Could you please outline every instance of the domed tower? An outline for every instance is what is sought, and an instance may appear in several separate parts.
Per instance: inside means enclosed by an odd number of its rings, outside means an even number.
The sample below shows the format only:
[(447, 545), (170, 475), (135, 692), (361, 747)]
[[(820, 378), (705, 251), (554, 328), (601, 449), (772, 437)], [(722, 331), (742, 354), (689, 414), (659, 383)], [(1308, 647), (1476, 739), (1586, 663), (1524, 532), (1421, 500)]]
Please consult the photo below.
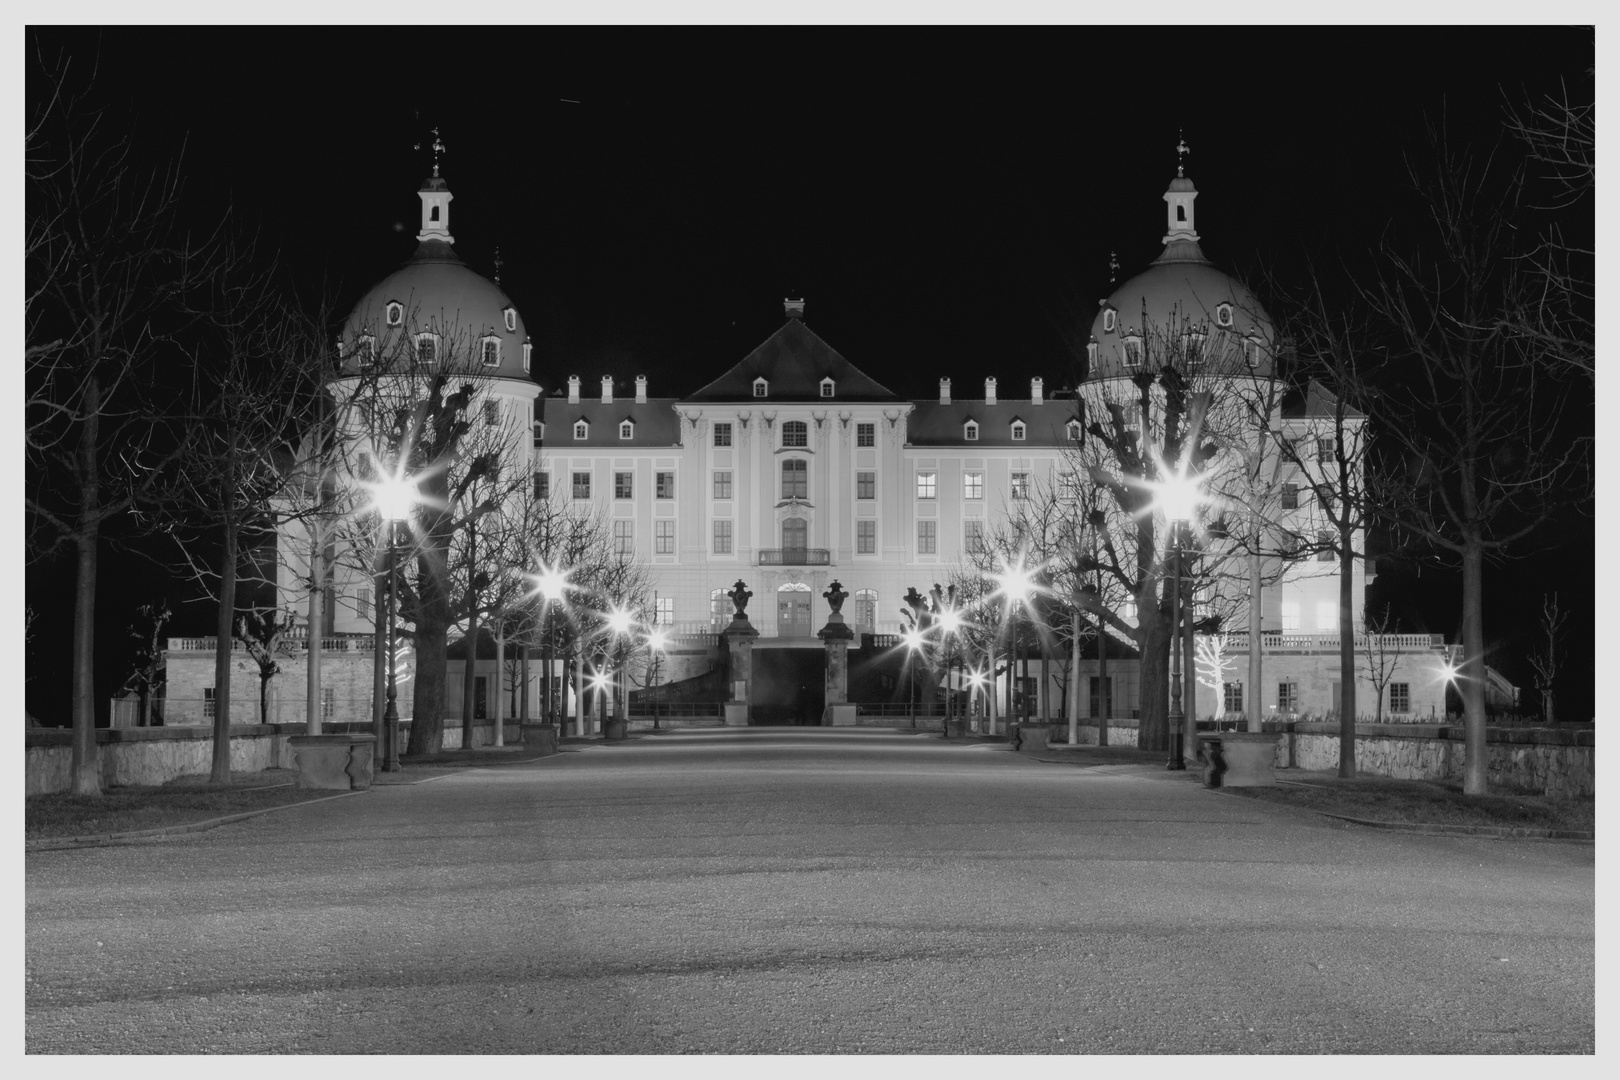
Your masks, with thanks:
[(1162, 254), (1144, 271), (1131, 278), (1100, 302), (1088, 343), (1088, 380), (1128, 378), (1144, 370), (1155, 371), (1172, 362), (1186, 374), (1270, 377), (1274, 374), (1274, 329), (1269, 317), (1248, 287), (1213, 265), (1200, 249), (1194, 218), (1195, 186), (1180, 167), (1164, 196), (1169, 221)]

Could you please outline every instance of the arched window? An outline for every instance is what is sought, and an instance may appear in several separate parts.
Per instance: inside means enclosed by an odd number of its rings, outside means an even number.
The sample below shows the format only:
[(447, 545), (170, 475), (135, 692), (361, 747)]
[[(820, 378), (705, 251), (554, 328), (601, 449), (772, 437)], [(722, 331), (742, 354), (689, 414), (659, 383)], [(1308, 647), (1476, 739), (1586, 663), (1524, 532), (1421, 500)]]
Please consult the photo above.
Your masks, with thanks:
[(808, 499), (807, 462), (800, 458), (787, 458), (782, 463), (782, 499)]
[(854, 594), (853, 621), (856, 634), (876, 632), (878, 605), (878, 592), (870, 589), (861, 589)]
[(979, 425), (974, 421), (970, 421), (965, 422), (963, 432), (965, 441), (977, 441), (979, 437)]
[(1114, 332), (1116, 328), (1117, 312), (1111, 308), (1105, 308), (1103, 315), (1103, 328), (1105, 332)]
[(789, 517), (782, 522), (782, 546), (786, 551), (803, 552), (807, 546), (807, 523), (805, 519), (798, 517)]
[(1013, 441), (1024, 441), (1026, 437), (1026, 425), (1021, 421), (1014, 421), (1011, 425), (1011, 430), (1010, 434)]
[(782, 426), (782, 447), (791, 447), (802, 448), (807, 446), (807, 426), (805, 422), (799, 421), (787, 421)]
[(423, 364), (432, 364), (437, 361), (438, 341), (436, 335), (429, 333), (418, 334), (417, 341), (417, 357), (419, 362)]
[(729, 594), (725, 589), (716, 589), (711, 592), (710, 615), (711, 631), (717, 633), (723, 631), (730, 623), (732, 619), (733, 607)]
[(503, 312), (503, 319), (506, 330), (510, 332), (515, 332), (516, 328), (516, 314), (515, 309), (511, 307), (506, 307)]
[(497, 367), (500, 362), (500, 340), (492, 336), (483, 339), (480, 344), (482, 364), (487, 367)]

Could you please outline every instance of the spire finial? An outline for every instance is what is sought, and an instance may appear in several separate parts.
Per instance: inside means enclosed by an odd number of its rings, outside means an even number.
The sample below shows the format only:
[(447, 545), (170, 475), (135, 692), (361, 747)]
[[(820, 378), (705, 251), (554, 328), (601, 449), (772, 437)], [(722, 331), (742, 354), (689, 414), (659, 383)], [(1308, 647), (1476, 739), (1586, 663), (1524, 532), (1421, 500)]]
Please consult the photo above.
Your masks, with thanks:
[(495, 254), (493, 263), (495, 271), (493, 278), (494, 283), (500, 285), (500, 272), (503, 262), (500, 256), (500, 250), (498, 245), (495, 250)]
[(1111, 251), (1109, 264), (1110, 276), (1109, 280), (1110, 284), (1114, 284), (1117, 279), (1117, 274), (1120, 267), (1117, 258), (1117, 252)]
[(1184, 135), (1181, 129), (1178, 129), (1178, 145), (1176, 149), (1178, 156), (1178, 178), (1184, 176), (1184, 158), (1190, 149), (1185, 142)]
[[(439, 177), (439, 154), (446, 151), (446, 147), (441, 141), (439, 128), (435, 126), (431, 130), (434, 138), (430, 146), (434, 156), (433, 169), (433, 177)], [(413, 144), (413, 149), (421, 150), (421, 143)]]

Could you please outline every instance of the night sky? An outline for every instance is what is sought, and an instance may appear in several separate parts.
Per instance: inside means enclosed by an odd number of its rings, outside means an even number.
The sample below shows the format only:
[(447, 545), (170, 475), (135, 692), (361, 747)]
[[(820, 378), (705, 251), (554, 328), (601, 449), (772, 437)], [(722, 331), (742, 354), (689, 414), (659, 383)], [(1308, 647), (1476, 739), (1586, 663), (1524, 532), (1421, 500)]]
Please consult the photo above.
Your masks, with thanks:
[[(1378, 236), (1411, 234), (1421, 208), (1406, 194), (1404, 152), (1422, 153), (1425, 123), (1444, 121), (1452, 139), (1484, 150), (1501, 142), (1504, 107), (1568, 83), (1573, 95), (1590, 94), (1594, 36), (1588, 28), (1351, 28), (741, 29), (405, 28), (189, 29), (29, 31), (28, 48), (98, 68), (95, 88), (153, 161), (184, 151), (188, 206), (200, 228), (226, 204), (274, 247), (310, 302), (326, 292), (341, 311), (412, 253), (434, 125), (447, 147), (441, 169), (455, 195), (450, 222), (463, 261), (489, 275), (499, 246), (502, 285), (525, 316), (541, 385), (649, 375), (653, 395), (683, 394), (717, 375), (781, 325), (783, 296), (806, 297), (806, 323), (856, 365), (901, 395), (931, 396), (944, 375), (968, 396), (992, 373), (1006, 389), (1043, 374), (1048, 388), (1068, 386), (1116, 251), (1124, 280), (1158, 255), (1178, 134), (1191, 146), (1186, 172), (1198, 185), (1197, 224), (1207, 256), (1267, 294), (1266, 275), (1294, 287), (1309, 260), (1332, 282), (1365, 272)], [(1488, 576), (1487, 632), (1503, 649), (1491, 662), (1527, 686), (1520, 635), (1549, 588), (1580, 607), (1569, 642), (1583, 652), (1591, 640), (1592, 522), (1568, 521), (1556, 559), (1532, 555)], [(1459, 635), (1458, 591), (1448, 570), (1387, 565), (1378, 585), (1403, 606), (1407, 629)], [(139, 589), (119, 581), (123, 556), (111, 556), (103, 595), (104, 655), (116, 649)], [(29, 575), (29, 599), (66, 638), (67, 572), (38, 566)], [(33, 678), (31, 710), (65, 715), (66, 685)], [(176, 632), (211, 632), (212, 611), (195, 603), (173, 625)], [(1566, 718), (1591, 716), (1590, 691), (1560, 691)], [(46, 677), (52, 664), (31, 657), (30, 670)]]

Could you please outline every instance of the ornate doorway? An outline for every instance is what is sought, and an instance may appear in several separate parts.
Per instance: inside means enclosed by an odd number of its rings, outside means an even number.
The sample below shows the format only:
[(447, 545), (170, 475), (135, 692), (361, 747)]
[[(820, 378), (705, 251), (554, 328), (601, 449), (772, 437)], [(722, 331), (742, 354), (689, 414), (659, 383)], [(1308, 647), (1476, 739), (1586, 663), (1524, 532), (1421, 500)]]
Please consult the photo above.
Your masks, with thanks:
[(778, 592), (777, 633), (779, 637), (813, 637), (812, 614), (812, 594), (809, 584), (791, 583), (780, 587)]

